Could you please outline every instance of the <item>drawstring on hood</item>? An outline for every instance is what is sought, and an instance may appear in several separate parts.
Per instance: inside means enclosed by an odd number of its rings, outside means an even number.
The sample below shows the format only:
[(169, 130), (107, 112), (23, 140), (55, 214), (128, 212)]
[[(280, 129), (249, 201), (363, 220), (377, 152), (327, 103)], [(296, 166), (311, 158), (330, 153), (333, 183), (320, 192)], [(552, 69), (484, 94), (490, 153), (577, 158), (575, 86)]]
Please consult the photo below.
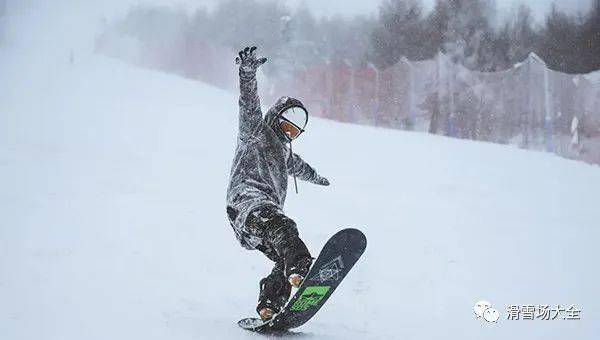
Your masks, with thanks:
[[(298, 190), (297, 181), (295, 173), (293, 175), (295, 188), (296, 194), (298, 194)], [(293, 157), (292, 142), (292, 140), (290, 140), (289, 143), (290, 146), (289, 151), (290, 149), (289, 157)]]

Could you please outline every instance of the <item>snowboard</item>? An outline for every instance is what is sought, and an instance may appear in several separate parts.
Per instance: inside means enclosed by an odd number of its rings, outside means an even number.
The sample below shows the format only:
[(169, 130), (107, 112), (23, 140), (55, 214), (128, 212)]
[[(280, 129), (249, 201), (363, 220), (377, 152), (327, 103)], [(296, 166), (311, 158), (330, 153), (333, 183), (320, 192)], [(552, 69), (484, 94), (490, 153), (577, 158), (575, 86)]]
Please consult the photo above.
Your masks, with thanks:
[(365, 235), (357, 229), (350, 228), (339, 231), (327, 241), (302, 284), (283, 309), (271, 319), (263, 321), (259, 318), (245, 318), (239, 321), (238, 325), (244, 329), (257, 332), (273, 332), (284, 331), (301, 326), (312, 318), (326, 302), (366, 249), (367, 241)]

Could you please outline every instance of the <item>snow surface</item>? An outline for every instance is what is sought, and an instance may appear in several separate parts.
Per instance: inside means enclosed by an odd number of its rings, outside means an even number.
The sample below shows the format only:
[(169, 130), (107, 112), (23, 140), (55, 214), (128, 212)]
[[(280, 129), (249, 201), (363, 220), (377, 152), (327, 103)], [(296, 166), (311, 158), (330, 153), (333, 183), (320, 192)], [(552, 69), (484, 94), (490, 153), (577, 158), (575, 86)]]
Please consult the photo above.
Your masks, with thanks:
[(596, 83), (600, 83), (600, 70), (599, 70), (592, 72), (586, 75), (585, 77), (589, 80)]
[[(225, 219), (225, 193), (237, 126), (237, 96), (207, 85), (129, 65), (81, 51), (70, 66), (68, 52), (44, 55), (17, 47), (0, 49), (0, 340), (163, 339), (262, 339), (237, 327), (237, 320), (254, 314), (259, 278), (266, 274), (270, 266), (262, 254), (241, 249)], [(438, 136), (342, 124), (315, 118), (294, 148), (333, 183), (329, 188), (299, 182), (299, 196), (290, 189), (286, 211), (295, 219), (311, 251), (316, 254), (329, 236), (345, 226), (363, 229), (369, 241), (366, 253), (319, 314), (299, 330), (301, 337), (316, 339), (591, 339), (600, 336), (600, 309), (598, 264), (600, 168), (542, 153), (522, 151), (511, 147), (444, 138)], [(506, 321), (506, 304), (574, 305), (582, 311), (581, 320)], [(475, 319), (471, 307), (482, 298), (500, 310), (501, 319), (496, 325)]]

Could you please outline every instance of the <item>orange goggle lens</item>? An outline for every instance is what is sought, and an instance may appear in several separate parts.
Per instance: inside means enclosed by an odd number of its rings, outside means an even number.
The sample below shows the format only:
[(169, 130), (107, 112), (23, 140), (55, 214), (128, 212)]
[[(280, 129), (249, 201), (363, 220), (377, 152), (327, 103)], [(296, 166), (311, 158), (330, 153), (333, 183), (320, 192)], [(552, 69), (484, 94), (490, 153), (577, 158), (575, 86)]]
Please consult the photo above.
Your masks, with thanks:
[(296, 126), (293, 124), (285, 120), (280, 120), (280, 126), (282, 130), (289, 138), (294, 139), (298, 137), (302, 131)]

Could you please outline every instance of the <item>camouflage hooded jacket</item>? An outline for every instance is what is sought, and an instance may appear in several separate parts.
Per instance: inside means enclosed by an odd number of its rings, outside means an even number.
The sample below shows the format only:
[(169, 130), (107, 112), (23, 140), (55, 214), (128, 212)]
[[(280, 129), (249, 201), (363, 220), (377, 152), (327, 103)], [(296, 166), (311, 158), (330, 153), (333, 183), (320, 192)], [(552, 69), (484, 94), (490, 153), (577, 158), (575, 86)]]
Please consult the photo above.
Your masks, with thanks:
[(288, 140), (276, 123), (277, 116), (285, 109), (294, 106), (302, 105), (297, 99), (282, 97), (269, 109), (264, 118), (261, 109), (257, 91), (257, 84), (255, 71), (245, 71), (240, 67), (239, 129), (237, 144), (230, 175), (230, 181), (227, 192), (227, 210), (228, 216), (237, 238), (245, 249), (253, 249), (262, 242), (245, 229), (245, 222), (250, 212), (259, 207), (270, 205), (283, 209), (286, 196), (289, 175), (293, 175), (302, 180), (321, 185), (329, 185), (328, 180), (320, 175), (310, 166), (288, 148), (287, 144)]

